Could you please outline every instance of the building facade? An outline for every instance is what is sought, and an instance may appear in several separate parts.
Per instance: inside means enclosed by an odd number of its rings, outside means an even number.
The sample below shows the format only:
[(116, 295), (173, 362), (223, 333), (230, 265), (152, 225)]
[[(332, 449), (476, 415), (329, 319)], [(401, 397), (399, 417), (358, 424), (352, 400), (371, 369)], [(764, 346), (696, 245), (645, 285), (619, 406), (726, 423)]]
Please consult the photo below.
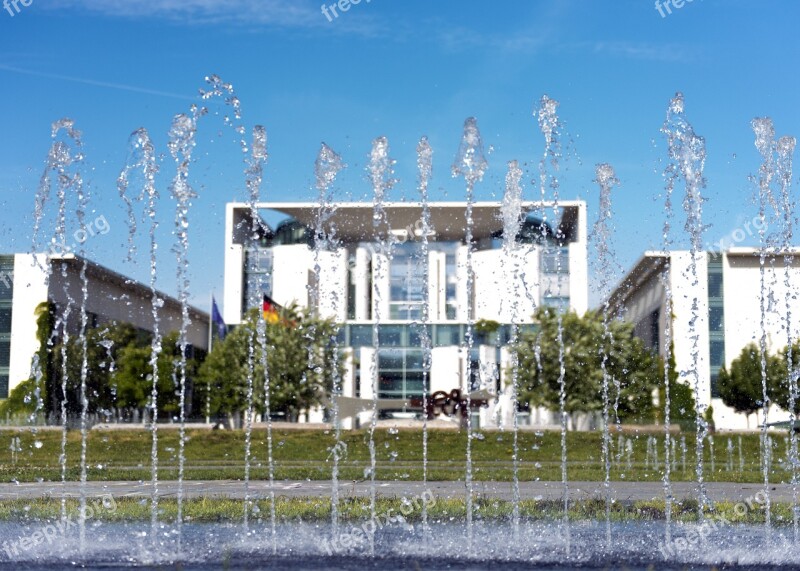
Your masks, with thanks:
[[(484, 398), (490, 403), (478, 413), (481, 426), (510, 423), (512, 415), (505, 376), (511, 323), (530, 324), (535, 307), (545, 305), (585, 312), (588, 305), (586, 211), (584, 202), (524, 203), (520, 231), (510, 252), (503, 249), (501, 203), (476, 203), (473, 207), (473, 239), (471, 252), (466, 243), (466, 203), (432, 203), (427, 241), (422, 235), (423, 207), (417, 203), (391, 203), (384, 206), (386, 227), (381, 240), (372, 204), (347, 202), (326, 210), (313, 203), (267, 203), (257, 205), (264, 229), (254, 240), (252, 209), (245, 203), (227, 205), (226, 230), (224, 319), (230, 325), (239, 324), (247, 309), (259, 306), (264, 294), (279, 304), (318, 308), (320, 316), (332, 318), (340, 325), (340, 346), (345, 348), (347, 372), (342, 384), (344, 398), (371, 404), (375, 385), (383, 416), (419, 415), (410, 403), (428, 386), (429, 392), (458, 390)], [(427, 309), (431, 348), (430, 375), (426, 378), (423, 318)], [(371, 412), (357, 409), (343, 424), (353, 426), (368, 419)], [(473, 287), (468, 288), (468, 266), (472, 267)], [(373, 325), (379, 323), (377, 344), (373, 338)], [(548, 414), (533, 420), (549, 424)], [(471, 353), (468, 331), (475, 332)], [(469, 327), (476, 322), (492, 327)]]
[[(75, 309), (69, 327), (76, 333), (79, 326), (79, 309), (82, 296), (81, 272), (85, 261), (88, 295), (86, 308), (89, 326), (94, 327), (111, 322), (126, 322), (143, 331), (153, 332), (150, 288), (100, 265), (73, 255), (49, 258), (43, 255), (21, 254), (0, 255), (0, 399), (5, 399), (17, 385), (31, 377), (32, 357), (40, 347), (36, 335), (36, 308), (45, 301), (54, 304), (57, 312), (62, 312), (70, 301)], [(191, 307), (190, 314), (191, 324), (188, 331), (188, 340), (192, 347), (208, 350), (209, 315)], [(159, 309), (160, 328), (163, 333), (179, 330), (182, 318), (180, 302), (172, 297), (159, 293), (164, 305)]]
[[(759, 345), (761, 337), (761, 303), (763, 298), (768, 352), (772, 355), (787, 346), (789, 337), (796, 340), (800, 334), (800, 322), (786, 319), (788, 314), (800, 315), (800, 301), (795, 293), (800, 285), (800, 262), (795, 255), (788, 272), (789, 289), (782, 255), (768, 258), (764, 267), (764, 289), (763, 296), (760, 254), (756, 248), (732, 248), (725, 252), (702, 252), (697, 255), (696, 271), (692, 271), (692, 257), (689, 251), (646, 252), (612, 294), (610, 299), (613, 310), (624, 319), (634, 324), (636, 334), (650, 347), (665, 356), (665, 332), (669, 323), (666, 309), (665, 268), (669, 267), (668, 285), (672, 294), (673, 306), (671, 325), (675, 362), (681, 381), (693, 387), (698, 382), (701, 403), (713, 408), (716, 429), (752, 429), (762, 420), (736, 413), (722, 402), (717, 387), (719, 371), (724, 366), (728, 368), (746, 346), (752, 343)], [(773, 406), (769, 414), (770, 423), (788, 420), (788, 413)], [(693, 367), (697, 353), (697, 368)], [(786, 306), (788, 292), (789, 312)]]

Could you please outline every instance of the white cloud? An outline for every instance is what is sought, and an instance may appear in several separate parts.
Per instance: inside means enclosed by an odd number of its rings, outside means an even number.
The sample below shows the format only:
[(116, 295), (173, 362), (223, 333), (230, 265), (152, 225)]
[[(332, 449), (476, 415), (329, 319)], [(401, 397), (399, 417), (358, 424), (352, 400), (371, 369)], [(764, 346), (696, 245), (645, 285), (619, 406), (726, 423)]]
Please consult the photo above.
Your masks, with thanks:
[(311, 0), (83, 0), (53, 0), (46, 5), (52, 10), (79, 9), (110, 17), (136, 19), (161, 19), (191, 25), (225, 25), (298, 28), (306, 29), (313, 28), (370, 35), (377, 30), (368, 14), (353, 12), (330, 23), (322, 13), (319, 6)]

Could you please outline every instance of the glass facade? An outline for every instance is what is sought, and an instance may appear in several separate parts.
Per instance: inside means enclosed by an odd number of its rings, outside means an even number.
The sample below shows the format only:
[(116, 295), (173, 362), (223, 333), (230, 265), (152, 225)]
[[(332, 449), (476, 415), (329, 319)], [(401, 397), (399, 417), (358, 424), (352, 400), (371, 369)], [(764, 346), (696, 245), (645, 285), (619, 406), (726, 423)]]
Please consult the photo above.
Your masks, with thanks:
[(243, 295), (243, 307), (245, 311), (254, 307), (260, 307), (263, 300), (263, 295), (272, 296), (273, 257), (273, 253), (271, 249), (257, 247), (249, 249), (246, 253)]
[(722, 257), (709, 256), (708, 266), (708, 295), (709, 317), (709, 355), (711, 390), (712, 398), (719, 398), (718, 381), (719, 371), (725, 363), (724, 307), (724, 289)]
[(9, 374), (11, 342), (11, 329), (13, 305), (14, 256), (0, 256), (0, 399), (8, 398), (9, 388)]
[(542, 306), (555, 308), (562, 312), (568, 311), (570, 306), (570, 298), (568, 294), (570, 290), (569, 265), (569, 248), (549, 245), (542, 250), (540, 261), (540, 271), (542, 278), (543, 288), (541, 302)]
[(406, 399), (416, 396), (422, 396), (424, 387), (423, 350), (414, 348), (394, 348), (390, 349), (380, 349), (378, 353), (378, 360), (379, 398), (387, 398)]
[(423, 316), (423, 307), (426, 295), (425, 286), (425, 262), (421, 258), (421, 244), (414, 242), (407, 242), (394, 247), (390, 273), (390, 320), (421, 320)]

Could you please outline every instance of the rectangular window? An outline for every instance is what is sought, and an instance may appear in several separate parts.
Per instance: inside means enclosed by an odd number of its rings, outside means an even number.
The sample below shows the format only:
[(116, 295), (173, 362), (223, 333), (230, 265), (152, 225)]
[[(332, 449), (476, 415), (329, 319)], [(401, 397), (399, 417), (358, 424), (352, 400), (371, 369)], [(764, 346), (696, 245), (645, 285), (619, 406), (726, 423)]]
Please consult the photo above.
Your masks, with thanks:
[(406, 399), (410, 397), (423, 395), (425, 380), (422, 364), (423, 359), (421, 349), (401, 349), (381, 349), (378, 354), (379, 398), (391, 398)]
[(9, 367), (10, 363), (10, 340), (0, 340), (0, 369)]
[(719, 367), (724, 364), (725, 354), (724, 347), (725, 349), (724, 341), (720, 340), (710, 340), (710, 363), (712, 367)]
[(720, 267), (718, 272), (714, 271), (713, 263), (709, 261), (708, 290), (708, 294), (710, 298), (722, 298), (724, 293), (723, 290), (723, 276)]
[(371, 325), (350, 325), (350, 346), (355, 348), (373, 346), (373, 329)]
[(254, 307), (260, 307), (263, 301), (264, 294), (271, 296), (273, 289), (272, 285), (273, 273), (273, 264), (274, 256), (271, 249), (257, 248), (252, 248), (246, 252), (245, 269), (245, 279), (243, 297), (243, 313)]
[(449, 346), (457, 346), (461, 345), (462, 338), (460, 325), (439, 325), (435, 327), (435, 333), (434, 346), (438, 347)]
[(8, 398), (9, 388), (9, 376), (6, 374), (0, 374), (0, 399), (4, 399)]
[(12, 307), (4, 307), (0, 304), (0, 335), (6, 333), (10, 333), (11, 329), (12, 317)]
[(541, 273), (546, 275), (551, 274), (562, 275), (569, 274), (569, 247), (563, 247), (556, 248), (552, 247), (547, 247), (542, 251), (541, 258)]
[(715, 306), (711, 306), (709, 309), (709, 330), (722, 332), (724, 328), (724, 311), (723, 307)]
[(13, 299), (14, 262), (14, 256), (0, 256), (0, 301), (12, 301)]

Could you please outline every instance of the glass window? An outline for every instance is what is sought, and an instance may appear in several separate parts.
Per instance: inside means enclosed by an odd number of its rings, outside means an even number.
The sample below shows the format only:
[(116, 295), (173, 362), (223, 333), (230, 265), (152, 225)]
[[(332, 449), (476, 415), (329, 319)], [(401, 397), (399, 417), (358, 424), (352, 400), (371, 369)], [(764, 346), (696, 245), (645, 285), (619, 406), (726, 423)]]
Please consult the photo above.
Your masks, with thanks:
[(379, 334), (379, 343), (381, 346), (398, 347), (403, 346), (403, 332), (404, 328), (401, 326), (381, 326)]
[(569, 274), (569, 247), (563, 247), (561, 248), (549, 248), (544, 250), (541, 255), (541, 272), (544, 274)]
[(0, 399), (8, 398), (9, 380), (9, 376), (0, 374)]
[(14, 256), (0, 256), (0, 300), (4, 300), (9, 301), (13, 299), (14, 260)]
[(709, 308), (709, 331), (724, 331), (724, 311), (723, 307), (715, 307), (713, 306)]
[(434, 345), (438, 347), (447, 346), (457, 346), (461, 344), (461, 327), (458, 325), (440, 325), (435, 327), (435, 341)]
[(6, 340), (0, 340), (0, 367), (8, 367), (10, 363), (10, 341)]
[(379, 398), (408, 398), (412, 396), (422, 396), (425, 386), (425, 376), (422, 369), (423, 359), (423, 352), (418, 349), (380, 349), (378, 357)]
[(546, 296), (542, 298), (542, 305), (546, 307), (550, 307), (555, 308), (562, 312), (565, 312), (569, 310), (570, 301), (570, 297)]
[(723, 298), (723, 276), (721, 272), (717, 272), (709, 271), (708, 278), (708, 294), (710, 298)]
[(365, 347), (373, 345), (373, 327), (370, 325), (352, 325), (350, 328), (350, 347)]
[(724, 364), (725, 356), (724, 345), (724, 341), (718, 340), (711, 340), (710, 343), (710, 364), (713, 366), (721, 366)]
[(6, 333), (10, 333), (11, 329), (12, 315), (12, 307), (4, 307), (0, 306), (0, 334)]
[(388, 370), (398, 370), (402, 371), (404, 367), (404, 356), (402, 350), (382, 350), (379, 354), (379, 361), (378, 365), (381, 371)]

